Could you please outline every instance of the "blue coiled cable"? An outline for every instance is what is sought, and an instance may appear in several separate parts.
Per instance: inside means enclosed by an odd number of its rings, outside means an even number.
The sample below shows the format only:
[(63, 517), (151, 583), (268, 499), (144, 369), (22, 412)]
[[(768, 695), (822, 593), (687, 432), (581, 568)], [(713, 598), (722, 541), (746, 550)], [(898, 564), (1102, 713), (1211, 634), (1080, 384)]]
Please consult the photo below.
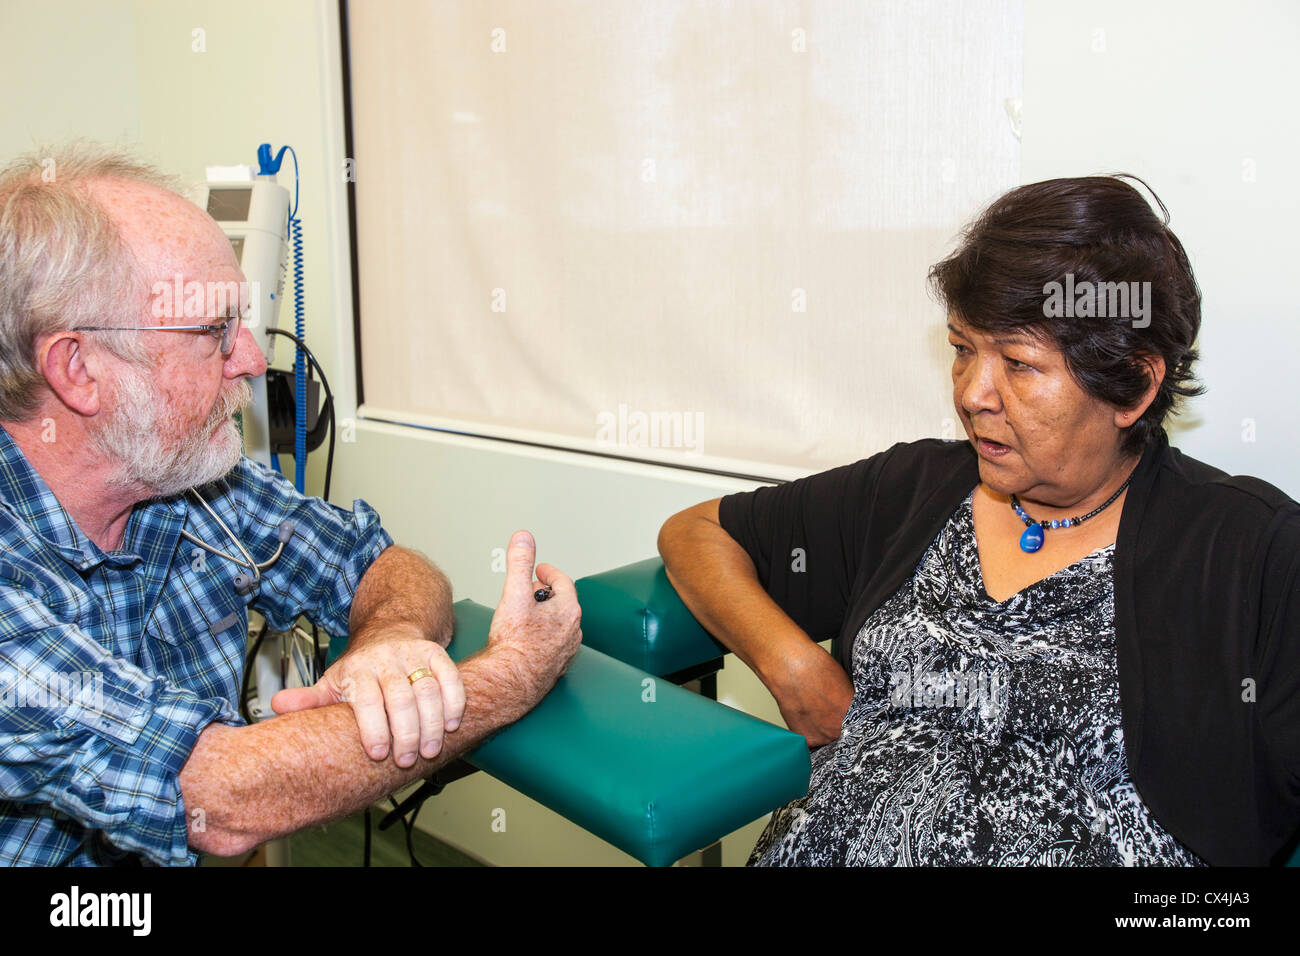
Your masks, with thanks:
[[(302, 222), (297, 216), (299, 201), (299, 169), (296, 153), (291, 146), (285, 146), (294, 159), (295, 171), (295, 191), (294, 206), (288, 218), (288, 234), (293, 256), (293, 271), (295, 334), (300, 341), (305, 341), (305, 324)], [(294, 374), (296, 408), (295, 425), (295, 486), (300, 493), (305, 493), (307, 457), (306, 444), (307, 423), (306, 394), (307, 363), (301, 349), (295, 349)]]
[[(293, 269), (295, 334), (300, 342), (305, 340), (305, 312), (304, 308), (302, 223), (297, 215), (299, 203), (299, 165), (295, 150), (289, 145), (282, 146), (273, 159), (270, 144), (264, 143), (258, 149), (259, 169), (260, 175), (274, 175), (278, 173), (284, 153), (288, 151), (293, 157), (295, 169), (294, 205), (288, 217), (287, 232), (293, 253)], [(295, 393), (295, 486), (300, 493), (305, 493), (306, 469), (306, 439), (307, 427), (306, 404), (306, 382), (307, 364), (301, 348), (295, 351), (294, 371)], [(278, 470), (278, 459), (275, 463)]]
[[(300, 493), (305, 492), (307, 454), (306, 449), (307, 415), (306, 406), (306, 361), (301, 349), (296, 349), (294, 367), (296, 409), (295, 432), (295, 486)], [(304, 311), (302, 222), (293, 214), (288, 222), (293, 258), (295, 333), (299, 340), (305, 339), (305, 318)]]

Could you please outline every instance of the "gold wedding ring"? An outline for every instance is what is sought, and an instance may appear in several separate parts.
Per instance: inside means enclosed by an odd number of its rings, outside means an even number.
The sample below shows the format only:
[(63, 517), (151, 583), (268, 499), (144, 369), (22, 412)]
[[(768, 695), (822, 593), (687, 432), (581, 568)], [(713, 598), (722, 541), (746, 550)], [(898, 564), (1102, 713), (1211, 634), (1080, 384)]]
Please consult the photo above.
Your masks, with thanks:
[(428, 667), (421, 667), (409, 674), (408, 679), (409, 683), (413, 684), (423, 678), (436, 676)]

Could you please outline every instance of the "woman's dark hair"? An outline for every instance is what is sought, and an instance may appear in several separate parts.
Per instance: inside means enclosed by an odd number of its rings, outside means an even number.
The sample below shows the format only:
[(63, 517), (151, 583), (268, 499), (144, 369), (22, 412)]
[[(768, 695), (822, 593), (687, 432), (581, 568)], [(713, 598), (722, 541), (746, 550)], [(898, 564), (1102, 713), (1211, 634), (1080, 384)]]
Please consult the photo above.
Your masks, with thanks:
[(1168, 226), (1168, 210), (1147, 186), (1164, 216), (1163, 222), (1139, 192), (1124, 179), (1142, 180), (1123, 174), (1051, 180), (1018, 187), (996, 200), (965, 230), (957, 250), (929, 270), (930, 285), (952, 313), (983, 333), (1020, 332), (1053, 344), (1063, 352), (1066, 364), (1082, 389), (1095, 398), (1125, 409), (1136, 404), (1149, 386), (1150, 372), (1142, 357), (1160, 355), (1166, 372), (1157, 394), (1145, 413), (1127, 431), (1122, 450), (1138, 454), (1158, 431), (1179, 397), (1203, 393), (1191, 374), (1197, 354), (1193, 346), (1199, 327), (1201, 296), (1184, 248)]

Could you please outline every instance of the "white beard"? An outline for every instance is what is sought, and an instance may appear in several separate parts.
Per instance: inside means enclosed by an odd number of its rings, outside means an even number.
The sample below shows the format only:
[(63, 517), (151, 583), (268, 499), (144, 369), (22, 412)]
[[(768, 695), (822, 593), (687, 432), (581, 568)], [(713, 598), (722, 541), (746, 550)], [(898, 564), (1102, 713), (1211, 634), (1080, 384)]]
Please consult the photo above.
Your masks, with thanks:
[(193, 487), (200, 487), (224, 476), (241, 460), (242, 440), (237, 424), (228, 417), (251, 402), (251, 387), (243, 380), (220, 400), (202, 428), (186, 432), (174, 445), (169, 446), (167, 436), (181, 430), (178, 416), (155, 387), (148, 373), (131, 367), (117, 379), (113, 406), (101, 428), (93, 433), (93, 442), (97, 449), (112, 459), (120, 469), (113, 485), (144, 488), (154, 499), (173, 496)]

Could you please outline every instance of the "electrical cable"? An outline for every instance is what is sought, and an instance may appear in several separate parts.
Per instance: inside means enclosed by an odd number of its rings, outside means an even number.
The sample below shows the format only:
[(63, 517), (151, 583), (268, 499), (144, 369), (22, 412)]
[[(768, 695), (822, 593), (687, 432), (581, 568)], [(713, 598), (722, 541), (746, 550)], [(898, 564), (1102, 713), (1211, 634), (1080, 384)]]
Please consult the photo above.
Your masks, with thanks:
[[(315, 356), (300, 337), (283, 330), (273, 328), (267, 330), (267, 334), (281, 335), (293, 341), (297, 349), (296, 358), (305, 354), (312, 367), (319, 376), (326, 396), (323, 410), (328, 413), (329, 435), (326, 470), (322, 498), (328, 502), (330, 494), (336, 442), (336, 416), (333, 395), (327, 377)], [(328, 645), (322, 647), (319, 636), (318, 627), (313, 621), (313, 640), (318, 671), (324, 672), (328, 655)], [(305, 411), (300, 411), (300, 415), (305, 416)], [(305, 429), (305, 421), (300, 418), (303, 423)]]
[(419, 788), (408, 796), (399, 804), (390, 796), (393, 809), (380, 820), (379, 830), (383, 831), (400, 820), (406, 830), (406, 842), (412, 866), (423, 867), (422, 863), (416, 858), (413, 847), (413, 828), (419, 812), (426, 800), (441, 793), (446, 785), (436, 771), (431, 777), (425, 779)]
[[(266, 329), (267, 334), (284, 336), (294, 342), (298, 350), (297, 356), (305, 355), (313, 368), (320, 378), (325, 395), (325, 401), (322, 411), (328, 412), (329, 428), (329, 442), (327, 452), (327, 463), (322, 498), (328, 502), (330, 492), (335, 451), (336, 431), (336, 418), (333, 395), (326, 376), (318, 361), (301, 337), (280, 329)], [(305, 425), (305, 410), (299, 420)]]
[[(300, 189), (299, 164), (293, 147), (285, 145), (294, 161), (295, 171), (295, 193), (294, 206), (288, 217), (288, 237), (293, 253), (293, 271), (295, 334), (299, 340), (305, 339), (305, 323), (303, 277), (304, 272), (303, 257), (302, 223), (298, 216)], [(295, 355), (294, 370), (296, 418), (294, 456), (295, 460), (295, 486), (300, 493), (305, 493), (306, 473), (306, 368), (302, 353), (298, 351)]]
[(364, 837), (363, 860), (362, 867), (371, 867), (371, 812), (368, 806), (364, 813)]
[(424, 868), (424, 864), (417, 859), (413, 846), (414, 815), (408, 818), (404, 818), (404, 822), (406, 831), (406, 846), (412, 867)]
[(268, 629), (268, 624), (264, 621), (252, 643), (251, 649), (246, 658), (239, 704), (239, 708), (241, 715), (248, 724), (255, 723), (248, 709), (248, 699), (250, 687), (250, 681), (257, 657)]
[(418, 807), (407, 816), (400, 816), (401, 811), (394, 797), (390, 796), (389, 801), (392, 806), (393, 810), (380, 825), (381, 831), (388, 824), (392, 822), (395, 816), (402, 823), (405, 834), (405, 842), (412, 867), (423, 868), (423, 864), (416, 858), (413, 847), (413, 834), (415, 818), (418, 812)]

